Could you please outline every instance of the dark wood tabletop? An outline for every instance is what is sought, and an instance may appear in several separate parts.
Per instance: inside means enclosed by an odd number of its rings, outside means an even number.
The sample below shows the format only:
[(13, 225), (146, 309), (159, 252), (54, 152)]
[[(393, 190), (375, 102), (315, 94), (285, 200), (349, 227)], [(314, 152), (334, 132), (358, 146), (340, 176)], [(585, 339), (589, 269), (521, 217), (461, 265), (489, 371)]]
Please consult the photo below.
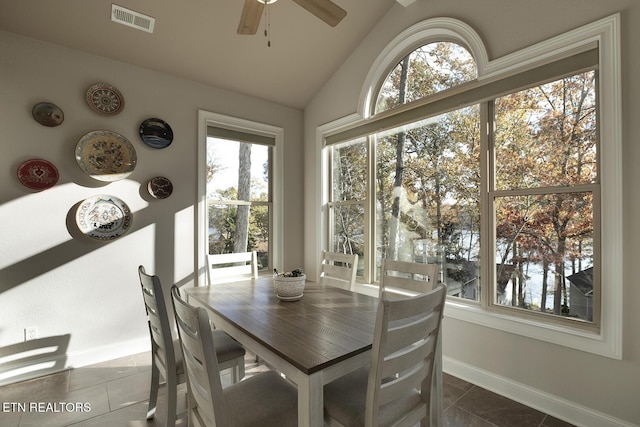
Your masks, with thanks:
[(360, 353), (370, 350), (372, 346), (378, 300), (374, 297), (309, 282), (305, 285), (304, 296), (298, 301), (280, 301), (275, 294), (272, 278), (260, 278), (256, 280), (241, 281), (187, 289), (187, 295), (195, 304), (206, 307), (218, 316), (235, 325), (245, 334), (293, 365), (302, 372), (309, 375)]

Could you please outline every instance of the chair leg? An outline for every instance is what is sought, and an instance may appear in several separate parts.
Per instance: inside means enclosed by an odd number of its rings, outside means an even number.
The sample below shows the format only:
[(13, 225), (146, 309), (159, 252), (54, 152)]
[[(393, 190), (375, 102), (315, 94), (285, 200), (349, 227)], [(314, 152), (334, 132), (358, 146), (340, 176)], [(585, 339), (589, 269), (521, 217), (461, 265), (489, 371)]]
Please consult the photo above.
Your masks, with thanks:
[(236, 359), (236, 365), (232, 367), (231, 371), (232, 375), (232, 383), (236, 383), (240, 381), (244, 378), (245, 374), (244, 359), (244, 357), (240, 357)]
[(175, 427), (176, 420), (177, 414), (177, 379), (175, 373), (168, 373), (166, 381), (167, 393), (167, 412), (166, 427)]
[(238, 381), (240, 381), (244, 378), (245, 374), (245, 367), (244, 356), (243, 356), (238, 359)]
[(156, 410), (158, 391), (159, 389), (160, 373), (158, 368), (155, 364), (155, 362), (152, 362), (151, 377), (151, 381), (149, 401), (148, 409), (147, 414), (147, 419), (149, 420), (153, 418), (155, 414)]

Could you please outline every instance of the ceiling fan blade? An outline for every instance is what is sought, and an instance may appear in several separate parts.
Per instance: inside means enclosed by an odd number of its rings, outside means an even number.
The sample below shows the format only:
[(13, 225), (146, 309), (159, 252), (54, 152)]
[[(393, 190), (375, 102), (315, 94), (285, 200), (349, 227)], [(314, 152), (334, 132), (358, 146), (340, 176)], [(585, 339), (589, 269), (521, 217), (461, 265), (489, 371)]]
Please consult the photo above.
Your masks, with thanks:
[(256, 0), (245, 0), (245, 1), (240, 20), (237, 31), (237, 34), (246, 35), (252, 35), (256, 34), (260, 22), (264, 7), (264, 4)]
[(331, 26), (334, 27), (346, 16), (347, 12), (336, 4), (329, 0), (293, 0), (299, 5), (307, 10), (311, 13)]

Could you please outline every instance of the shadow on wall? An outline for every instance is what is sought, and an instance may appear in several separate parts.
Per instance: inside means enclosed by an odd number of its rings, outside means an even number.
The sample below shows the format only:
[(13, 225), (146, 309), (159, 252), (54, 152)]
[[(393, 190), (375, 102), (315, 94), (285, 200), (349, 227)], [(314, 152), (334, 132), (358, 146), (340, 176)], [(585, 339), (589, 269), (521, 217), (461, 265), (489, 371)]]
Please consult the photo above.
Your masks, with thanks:
[(66, 353), (69, 345), (71, 334), (60, 335), (31, 340), (16, 344), (11, 345), (4, 347), (0, 347), (0, 386), (43, 375), (64, 370), (67, 358)]

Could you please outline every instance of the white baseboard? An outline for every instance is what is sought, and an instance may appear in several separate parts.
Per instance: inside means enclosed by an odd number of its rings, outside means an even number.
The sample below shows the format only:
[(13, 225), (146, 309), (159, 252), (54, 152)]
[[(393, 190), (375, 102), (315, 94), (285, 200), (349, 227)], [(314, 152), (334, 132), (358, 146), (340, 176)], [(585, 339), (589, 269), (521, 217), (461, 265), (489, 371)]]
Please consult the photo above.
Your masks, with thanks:
[(49, 355), (45, 354), (41, 357), (37, 356), (38, 350), (29, 350), (28, 357), (12, 359), (11, 355), (3, 355), (7, 361), (0, 370), (0, 386), (10, 384), (60, 372), (68, 369), (82, 367), (148, 351), (151, 347), (149, 336), (96, 348), (80, 352)]
[(111, 360), (148, 351), (151, 349), (151, 345), (149, 335), (140, 338), (88, 350), (89, 351), (79, 352), (68, 355), (68, 359), (67, 368), (75, 368)]
[(492, 373), (449, 357), (443, 356), (443, 371), (449, 374), (474, 384), (498, 394), (580, 427), (637, 427), (636, 425), (609, 415), (591, 409), (561, 397), (550, 394), (496, 375)]

